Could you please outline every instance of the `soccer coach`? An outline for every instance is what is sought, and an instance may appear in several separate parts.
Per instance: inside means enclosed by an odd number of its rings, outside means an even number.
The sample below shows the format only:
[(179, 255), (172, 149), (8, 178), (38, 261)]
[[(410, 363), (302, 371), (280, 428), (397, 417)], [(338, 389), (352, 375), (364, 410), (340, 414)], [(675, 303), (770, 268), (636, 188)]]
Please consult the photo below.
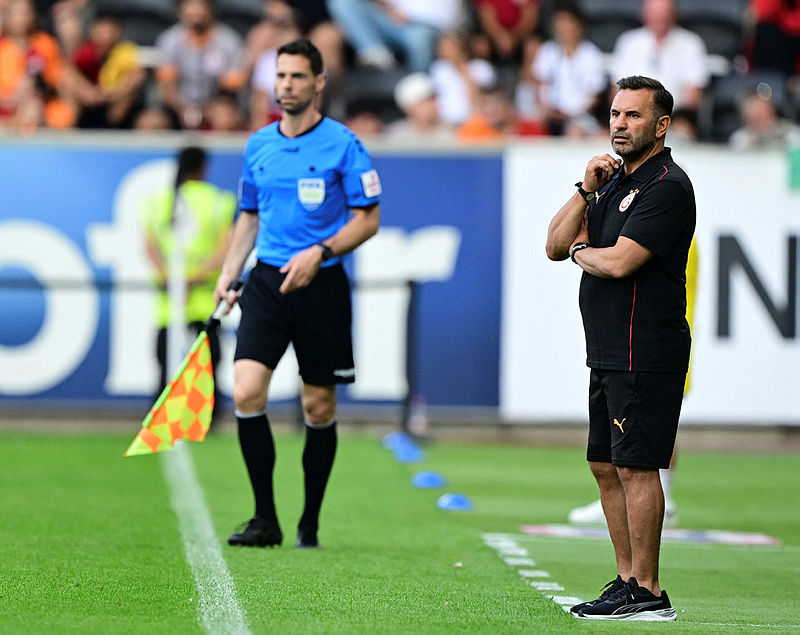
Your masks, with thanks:
[(622, 161), (608, 154), (591, 158), (576, 191), (549, 224), (546, 251), (550, 260), (570, 259), (583, 270), (579, 295), (590, 371), (588, 461), (595, 476), (615, 553), (618, 575), (596, 600), (572, 607), (572, 614), (582, 618), (672, 621), (677, 616), (659, 582), (658, 567), (664, 504), (658, 469), (668, 467), (677, 431), (691, 342), (686, 315), (686, 264), (695, 225), (695, 200), (691, 181), (674, 160), (665, 144), (674, 97), (656, 80), (638, 75), (621, 79), (610, 109), (610, 137), (612, 148)]

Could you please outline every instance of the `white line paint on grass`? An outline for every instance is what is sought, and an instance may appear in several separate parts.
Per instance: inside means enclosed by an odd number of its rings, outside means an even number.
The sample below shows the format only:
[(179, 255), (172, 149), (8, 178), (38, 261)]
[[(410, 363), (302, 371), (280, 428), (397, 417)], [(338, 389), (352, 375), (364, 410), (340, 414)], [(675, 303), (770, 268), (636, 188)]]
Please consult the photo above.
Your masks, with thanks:
[[(511, 567), (530, 567), (535, 566), (535, 562), (529, 556), (527, 549), (519, 545), (516, 536), (505, 534), (487, 534), (482, 535), (485, 544), (496, 551), (501, 558)], [(561, 595), (554, 593), (564, 591), (563, 587), (557, 582), (549, 580), (550, 575), (547, 571), (534, 569), (518, 568), (517, 573), (526, 580), (530, 586), (542, 592), (547, 597), (551, 599), (564, 610), (568, 612), (570, 608), (582, 600), (572, 596)]]
[[(563, 542), (566, 538), (517, 534), (486, 533), (481, 536), (485, 544), (497, 552), (507, 565), (513, 567), (522, 578), (532, 587), (540, 591), (566, 611), (582, 601), (579, 597), (558, 594), (553, 592), (564, 591), (563, 587), (557, 582), (548, 580), (550, 576), (548, 571), (519, 568), (535, 566), (535, 562), (529, 557), (527, 548), (520, 546), (520, 543), (532, 543)], [(679, 616), (679, 620), (685, 624), (715, 627), (732, 627), (746, 629), (770, 629), (782, 631), (791, 631), (800, 629), (800, 624), (785, 625), (752, 623), (724, 623), (695, 621)], [(683, 543), (680, 546), (703, 547), (723, 547), (727, 550), (737, 549), (737, 546)], [(795, 551), (796, 546), (787, 547), (783, 546), (784, 550)], [(766, 546), (758, 549), (771, 549), (774, 547)], [(514, 553), (516, 557), (507, 557), (509, 553)], [(748, 549), (753, 550), (752, 545)]]
[(196, 474), (190, 453), (182, 442), (178, 442), (172, 451), (161, 454), (162, 466), (170, 493), (171, 503), (177, 517), (186, 557), (196, 582), (199, 596), (198, 610), (202, 626), (209, 634), (249, 634), (250, 630), (238, 601), (233, 582), (222, 554)]

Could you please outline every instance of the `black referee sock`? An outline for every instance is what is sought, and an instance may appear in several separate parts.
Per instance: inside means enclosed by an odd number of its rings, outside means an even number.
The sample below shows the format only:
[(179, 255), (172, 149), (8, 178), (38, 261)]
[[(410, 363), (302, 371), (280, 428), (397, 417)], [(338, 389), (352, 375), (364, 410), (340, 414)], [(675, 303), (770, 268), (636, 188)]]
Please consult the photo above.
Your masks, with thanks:
[(248, 472), (255, 499), (255, 517), (267, 520), (277, 521), (273, 493), (273, 471), (275, 460), (275, 446), (266, 414), (246, 415), (237, 412), (238, 433), (240, 446)]
[(306, 424), (306, 442), (302, 459), (305, 478), (305, 507), (298, 525), (301, 529), (317, 530), (319, 516), (322, 500), (335, 457), (337, 445), (336, 420), (324, 427), (316, 427)]

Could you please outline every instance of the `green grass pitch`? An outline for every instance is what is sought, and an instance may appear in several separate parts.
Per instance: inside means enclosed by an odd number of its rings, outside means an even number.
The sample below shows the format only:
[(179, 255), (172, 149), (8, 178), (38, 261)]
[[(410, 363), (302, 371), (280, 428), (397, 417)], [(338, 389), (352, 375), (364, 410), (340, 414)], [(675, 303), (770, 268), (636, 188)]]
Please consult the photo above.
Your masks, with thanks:
[[(800, 456), (683, 452), (675, 483), (681, 527), (761, 532), (780, 538), (781, 546), (752, 547), (667, 543), (662, 548), (661, 580), (679, 613), (675, 624), (585, 622), (572, 618), (485, 545), (481, 537), (486, 532), (511, 534), (568, 594), (590, 600), (614, 573), (609, 542), (524, 536), (519, 526), (532, 523), (563, 523), (569, 508), (592, 500), (596, 491), (579, 448), (566, 449), (441, 442), (428, 447), (422, 464), (399, 464), (377, 437), (343, 433), (322, 517), (321, 550), (298, 550), (291, 547), (301, 504), (301, 437), (290, 434), (277, 436), (276, 495), (285, 538), (282, 548), (259, 550), (221, 548), (248, 624), (253, 633), (354, 632), (430, 633), (464, 631), (496, 633), (643, 631), (696, 632), (800, 632), (797, 584), (800, 579)], [(197, 587), (187, 562), (159, 457), (120, 457), (136, 430), (103, 434), (0, 431), (0, 633), (201, 633)], [(190, 448), (217, 536), (222, 544), (235, 525), (249, 517), (252, 504), (236, 440), (224, 432)], [(472, 512), (450, 512), (437, 509), (434, 502), (443, 491), (466, 493), (476, 505)], [(419, 470), (436, 470), (449, 481), (444, 491), (412, 488), (411, 477)]]

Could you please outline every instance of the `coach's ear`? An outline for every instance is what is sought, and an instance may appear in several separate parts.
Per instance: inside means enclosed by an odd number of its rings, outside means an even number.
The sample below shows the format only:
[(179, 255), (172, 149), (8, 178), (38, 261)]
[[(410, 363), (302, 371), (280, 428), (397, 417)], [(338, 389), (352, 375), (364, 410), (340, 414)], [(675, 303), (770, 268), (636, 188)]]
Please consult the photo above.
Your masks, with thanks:
[(664, 137), (671, 123), (671, 117), (667, 115), (663, 115), (658, 118), (656, 129), (656, 139), (660, 139)]

